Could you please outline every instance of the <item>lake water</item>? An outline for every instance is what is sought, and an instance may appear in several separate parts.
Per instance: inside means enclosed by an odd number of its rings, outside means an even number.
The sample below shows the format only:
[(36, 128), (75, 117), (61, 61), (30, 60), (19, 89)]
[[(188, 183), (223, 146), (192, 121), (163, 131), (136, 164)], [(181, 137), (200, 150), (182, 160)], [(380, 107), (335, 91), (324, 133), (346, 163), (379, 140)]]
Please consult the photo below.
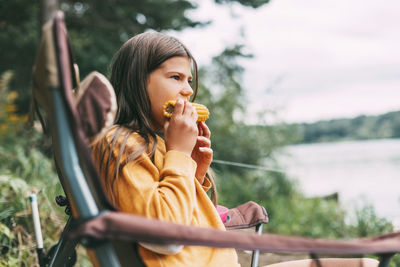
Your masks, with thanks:
[(377, 215), (391, 220), (395, 225), (396, 229), (400, 229), (400, 139), (384, 139), (382, 140), (354, 141), (316, 144), (306, 144), (290, 146), (286, 148), (287, 155), (283, 156), (282, 161), (288, 171), (289, 176), (298, 180), (300, 187), (307, 196), (318, 196), (327, 195), (335, 192), (339, 192), (339, 199), (347, 208), (352, 209), (367, 203), (374, 205)]

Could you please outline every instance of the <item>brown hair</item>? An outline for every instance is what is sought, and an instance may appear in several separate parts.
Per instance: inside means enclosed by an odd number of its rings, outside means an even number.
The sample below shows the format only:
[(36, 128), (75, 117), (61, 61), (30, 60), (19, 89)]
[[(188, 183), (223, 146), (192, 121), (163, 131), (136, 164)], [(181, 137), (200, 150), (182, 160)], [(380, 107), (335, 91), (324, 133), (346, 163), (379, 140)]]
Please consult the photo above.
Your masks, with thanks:
[[(109, 143), (108, 149), (104, 148), (104, 141), (101, 146), (102, 155), (100, 157), (100, 170), (107, 149), (109, 151), (106, 163), (106, 172), (107, 174), (110, 166), (111, 155), (117, 140), (119, 136), (123, 136), (112, 179), (105, 179), (112, 193), (114, 183), (118, 176), (120, 170), (129, 162), (135, 160), (149, 148), (148, 153), (152, 157), (156, 149), (157, 141), (156, 134), (151, 128), (151, 105), (147, 90), (147, 84), (150, 74), (159, 67), (167, 60), (173, 57), (180, 56), (184, 56), (190, 59), (193, 71), (193, 86), (194, 92), (191, 101), (194, 101), (197, 94), (198, 86), (198, 75), (197, 64), (191, 53), (180, 41), (173, 37), (157, 32), (147, 32), (135, 36), (124, 43), (114, 57), (111, 66), (111, 74), (110, 81), (114, 88), (116, 95), (118, 107), (115, 122), (116, 125), (122, 126), (114, 132)], [(125, 151), (125, 145), (128, 138), (133, 132), (138, 133), (144, 140), (143, 146), (133, 151)], [(213, 186), (211, 194), (212, 201), (216, 206), (217, 200), (217, 195), (213, 176), (210, 172), (208, 176)], [(127, 153), (126, 159), (121, 163), (120, 161), (124, 153)]]

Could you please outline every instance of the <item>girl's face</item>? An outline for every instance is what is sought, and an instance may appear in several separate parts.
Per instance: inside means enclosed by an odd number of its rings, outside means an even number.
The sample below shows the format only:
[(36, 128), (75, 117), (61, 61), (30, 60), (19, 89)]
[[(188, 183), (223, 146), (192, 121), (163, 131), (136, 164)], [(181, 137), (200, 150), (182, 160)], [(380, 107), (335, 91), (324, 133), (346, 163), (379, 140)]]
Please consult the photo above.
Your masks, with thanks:
[(189, 58), (181, 56), (177, 56), (169, 59), (162, 63), (160, 67), (153, 71), (150, 75), (147, 84), (147, 89), (150, 100), (152, 112), (152, 122), (153, 130), (162, 130), (165, 120), (162, 109), (165, 102), (169, 100), (176, 100), (181, 99), (185, 101), (188, 101), (193, 92), (190, 84), (192, 80), (191, 70), (191, 66)]

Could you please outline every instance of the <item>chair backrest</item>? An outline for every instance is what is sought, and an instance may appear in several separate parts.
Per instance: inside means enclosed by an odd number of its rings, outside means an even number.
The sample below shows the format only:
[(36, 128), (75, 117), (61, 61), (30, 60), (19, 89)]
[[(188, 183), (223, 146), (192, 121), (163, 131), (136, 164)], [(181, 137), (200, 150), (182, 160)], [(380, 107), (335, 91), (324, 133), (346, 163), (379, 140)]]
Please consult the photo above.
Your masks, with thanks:
[(70, 202), (74, 217), (92, 217), (91, 212), (80, 206), (79, 201), (72, 197), (73, 191), (76, 199), (79, 190), (69, 185), (69, 175), (77, 175), (69, 171), (78, 165), (83, 178), (88, 184), (93, 200), (86, 199), (89, 203), (94, 202), (100, 210), (107, 209), (115, 210), (106, 197), (98, 175), (97, 169), (93, 161), (88, 143), (98, 136), (98, 131), (104, 128), (104, 125), (112, 123), (116, 108), (115, 97), (111, 86), (104, 76), (96, 72), (92, 73), (78, 85), (73, 59), (67, 36), (67, 32), (63, 20), (63, 13), (57, 13), (56, 18), (44, 25), (41, 43), (33, 72), (33, 93), (34, 101), (44, 109), (48, 117), (51, 132), (54, 150), (54, 155), (59, 174), (60, 181)]
[[(41, 42), (33, 71), (32, 84), (32, 93), (35, 110), (40, 114), (40, 107), (44, 109), (48, 119), (48, 124), (44, 127), (51, 131), (55, 161), (60, 181), (70, 204), (72, 212), (73, 222), (78, 223), (89, 220), (115, 209), (106, 196), (89, 148), (89, 143), (96, 140), (106, 126), (113, 123), (116, 106), (115, 97), (111, 86), (107, 79), (99, 73), (93, 72), (80, 83), (77, 74), (68, 40), (63, 13), (58, 11), (54, 18), (43, 26)], [(132, 266), (132, 262), (139, 266), (144, 266), (134, 249), (136, 245), (131, 242), (127, 245), (124, 241), (109, 241), (91, 243), (93, 261), (102, 266)], [(60, 242), (65, 240), (61, 238)]]

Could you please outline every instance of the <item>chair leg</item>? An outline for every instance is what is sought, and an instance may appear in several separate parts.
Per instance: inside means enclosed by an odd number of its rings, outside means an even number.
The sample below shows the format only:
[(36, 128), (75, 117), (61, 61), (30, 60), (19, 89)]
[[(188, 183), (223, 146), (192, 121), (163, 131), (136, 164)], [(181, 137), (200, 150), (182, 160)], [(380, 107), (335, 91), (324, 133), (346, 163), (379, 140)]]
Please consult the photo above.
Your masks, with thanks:
[(394, 254), (381, 254), (380, 257), (380, 262), (378, 267), (389, 267), (390, 261), (393, 255), (394, 257)]
[[(46, 261), (47, 261), (49, 267), (56, 266), (73, 266), (76, 254), (75, 247), (76, 249), (77, 242), (75, 241), (66, 240), (64, 236), (64, 234), (71, 226), (72, 218), (70, 217), (64, 229), (60, 239), (58, 243), (50, 250), (49, 251), (46, 257)], [(70, 263), (68, 262), (71, 261)]]
[[(259, 250), (254, 250), (252, 254), (251, 267), (258, 267), (259, 259)], [(262, 223), (261, 223), (257, 225), (256, 224), (255, 231), (256, 233), (260, 235), (262, 234)]]

